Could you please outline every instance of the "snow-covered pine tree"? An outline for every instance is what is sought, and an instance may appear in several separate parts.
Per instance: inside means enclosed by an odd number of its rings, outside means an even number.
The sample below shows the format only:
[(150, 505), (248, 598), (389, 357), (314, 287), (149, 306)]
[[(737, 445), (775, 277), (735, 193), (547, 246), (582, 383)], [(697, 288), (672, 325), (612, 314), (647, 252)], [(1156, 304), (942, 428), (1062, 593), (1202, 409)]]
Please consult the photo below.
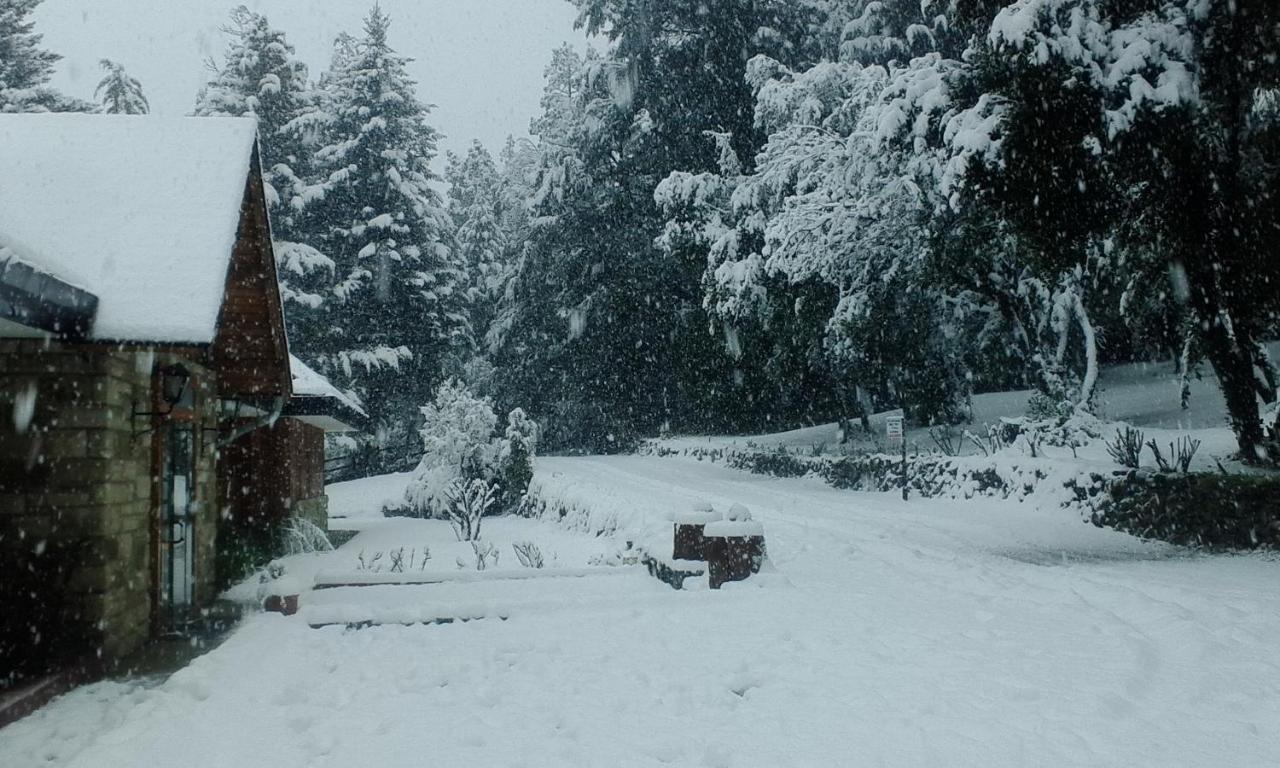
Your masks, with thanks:
[(836, 375), (846, 418), (864, 409), (868, 393), (881, 408), (903, 407), (920, 423), (962, 419), (967, 392), (960, 345), (948, 339), (942, 316), (947, 293), (930, 272), (931, 233), (928, 214), (936, 203), (929, 163), (876, 141), (880, 101), (891, 80), (885, 69), (850, 63), (820, 64), (800, 73), (764, 56), (750, 65), (748, 77), (757, 90), (756, 126), (770, 135), (751, 172), (745, 175), (723, 136), (716, 136), (724, 153), (719, 174), (674, 173), (658, 187), (657, 198), (672, 217), (661, 241), (672, 253), (688, 247), (707, 254), (706, 308), (724, 324), (726, 344), (739, 356), (744, 337), (774, 347), (773, 357), (791, 360), (787, 366), (770, 369), (784, 389), (797, 383), (796, 371)]
[(140, 82), (128, 74), (122, 65), (104, 58), (99, 63), (105, 74), (95, 90), (95, 96), (100, 102), (100, 111), (106, 114), (121, 114), (134, 115), (147, 114), (149, 110), (149, 103), (144, 94)]
[[(495, 381), (498, 399), (507, 405), (521, 405), (540, 418), (553, 422), (552, 412), (569, 410), (564, 392), (569, 385), (564, 366), (558, 363), (567, 337), (561, 312), (562, 287), (555, 273), (561, 260), (551, 243), (563, 213), (565, 192), (581, 179), (581, 161), (573, 142), (585, 119), (585, 59), (566, 43), (554, 51), (545, 71), (540, 115), (530, 122), (533, 141), (510, 143), (510, 160), (504, 151), (503, 173), (508, 177), (509, 214), (519, 219), (514, 226), (511, 274), (485, 340), (485, 349), (494, 365), (505, 374)], [(598, 60), (598, 54), (588, 53), (588, 60)]]
[(263, 165), (272, 205), (281, 212), (275, 221), (278, 236), (291, 235), (292, 214), (303, 205), (306, 194), (309, 157), (326, 118), (320, 103), (320, 94), (310, 85), (306, 65), (298, 59), (284, 32), (273, 27), (265, 16), (241, 6), (232, 11), (230, 21), (223, 29), (229, 40), (221, 65), (211, 64), (214, 75), (198, 94), (195, 110), (196, 116), (254, 116), (258, 121)]
[(335, 60), (339, 67), (324, 79), (331, 116), (315, 158), (320, 173), (314, 201), (307, 205), (306, 217), (325, 226), (322, 250), (334, 258), (337, 278), (332, 328), (322, 351), (321, 369), (362, 395), (379, 427), (407, 426), (419, 406), (430, 399), (434, 387), (474, 343), (466, 313), (464, 275), (447, 241), (453, 224), (432, 182), (438, 180), (429, 165), (436, 154), (437, 132), (427, 121), (431, 107), (421, 102), (406, 68), (409, 60), (393, 51), (387, 38), (391, 19), (376, 6), (365, 20), (364, 36), (349, 43)]
[(58, 55), (41, 47), (42, 36), (34, 31), (34, 23), (29, 17), (42, 0), (0, 0), (0, 112), (92, 111), (94, 106), (85, 102), (67, 97), (48, 86), (55, 64), (62, 58)]
[(506, 255), (508, 247), (506, 233), (503, 229), (505, 202), (499, 170), (490, 153), (479, 141), (474, 141), (465, 156), (449, 155), (445, 178), (449, 185), (448, 208), (456, 228), (454, 236), (457, 257), (466, 271), (468, 300), (472, 325), (478, 338), (486, 334), (509, 276)]
[(501, 291), (496, 298), (492, 316), (481, 339), (477, 328), (477, 340), (485, 354), (491, 357), (501, 348), (517, 316), (515, 298), (534, 224), (529, 207), (537, 185), (540, 165), (544, 159), (542, 149), (531, 140), (509, 137), (500, 155), (501, 205), (502, 217), (499, 225), (504, 234), (505, 247), (502, 266)]
[(196, 116), (256, 116), (265, 152), (271, 151), (270, 163), (286, 160), (289, 148), (275, 143), (284, 135), (290, 123), (309, 110), (311, 103), (307, 67), (296, 56), (283, 31), (273, 28), (265, 16), (240, 5), (231, 12), (230, 21), (222, 30), (230, 38), (221, 65), (210, 64), (215, 74), (198, 95), (195, 110)]
[(530, 222), (528, 202), (536, 183), (537, 169), (540, 158), (536, 145), (528, 139), (519, 139), (509, 136), (499, 157), (502, 199), (501, 203), (503, 218), (502, 227), (513, 245), (526, 237)]
[(803, 9), (790, 2), (730, 0), (717, 4), (670, 0), (638, 4), (616, 0), (574, 0), (588, 33), (609, 36), (611, 49), (586, 61), (576, 76), (563, 77), (573, 57), (562, 51), (553, 58), (543, 115), (532, 128), (546, 154), (533, 201), (534, 226), (514, 293), (523, 311), (517, 319), (504, 314), (500, 327), (512, 328), (502, 354), (515, 372), (503, 381), (529, 395), (504, 401), (527, 406), (545, 427), (548, 445), (576, 445), (614, 451), (636, 432), (652, 432), (667, 423), (677, 429), (710, 430), (754, 426), (777, 414), (763, 402), (777, 390), (754, 374), (760, 366), (738, 364), (710, 332), (699, 285), (704, 263), (695, 253), (666, 254), (654, 247), (665, 221), (652, 196), (655, 185), (673, 171), (707, 172), (716, 168), (719, 152), (705, 137), (707, 130), (727, 135), (739, 156), (749, 164), (759, 138), (752, 123), (752, 94), (744, 79), (746, 57), (765, 49), (789, 58), (795, 47), (786, 33)]
[(284, 32), (273, 27), (265, 16), (241, 6), (232, 11), (229, 24), (222, 29), (229, 39), (221, 64), (211, 64), (215, 74), (199, 93), (194, 113), (199, 116), (251, 116), (257, 117), (262, 165), (269, 200), (288, 329), (294, 349), (305, 361), (317, 363), (316, 357), (331, 326), (327, 314), (334, 281), (334, 263), (321, 249), (323, 231), (302, 214), (311, 195), (312, 155), (326, 119), (319, 93), (310, 85), (306, 65), (298, 59)]

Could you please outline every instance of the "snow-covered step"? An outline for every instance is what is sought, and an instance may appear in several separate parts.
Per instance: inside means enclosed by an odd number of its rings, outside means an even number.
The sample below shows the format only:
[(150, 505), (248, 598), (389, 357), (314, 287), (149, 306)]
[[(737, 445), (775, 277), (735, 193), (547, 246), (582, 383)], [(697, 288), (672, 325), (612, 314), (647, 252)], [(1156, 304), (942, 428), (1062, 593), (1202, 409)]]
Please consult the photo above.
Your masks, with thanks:
[(490, 569), (482, 571), (458, 571), (454, 572), (426, 571), (415, 572), (321, 571), (315, 577), (313, 589), (321, 590), (345, 587), (388, 586), (404, 586), (455, 583), (480, 583), (498, 581), (520, 581), (596, 577), (623, 576), (639, 569), (637, 565), (612, 567)]
[(615, 605), (653, 594), (670, 593), (667, 589), (647, 576), (643, 568), (593, 569), (595, 573), (567, 577), (563, 575), (520, 578), (475, 578), (489, 572), (466, 573), (465, 578), (408, 584), (368, 584), (360, 586), (334, 586), (306, 594), (301, 614), (305, 621), (313, 627), (338, 625), (357, 627), (384, 624), (435, 624), (491, 618), (506, 619), (592, 605)]

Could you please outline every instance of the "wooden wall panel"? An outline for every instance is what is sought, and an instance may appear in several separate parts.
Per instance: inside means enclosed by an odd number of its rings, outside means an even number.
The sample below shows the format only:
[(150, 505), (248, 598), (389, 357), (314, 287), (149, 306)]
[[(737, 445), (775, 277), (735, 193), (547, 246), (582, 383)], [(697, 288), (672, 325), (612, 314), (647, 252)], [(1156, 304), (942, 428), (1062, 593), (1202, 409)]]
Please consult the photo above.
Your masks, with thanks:
[(291, 384), (283, 311), (278, 288), (276, 268), (262, 182), (255, 153), (253, 170), (247, 183), (241, 214), (241, 222), (228, 276), (223, 306), (220, 313), (218, 331), (211, 353), (214, 368), (218, 373), (220, 391), (224, 396), (240, 398), (290, 396)]

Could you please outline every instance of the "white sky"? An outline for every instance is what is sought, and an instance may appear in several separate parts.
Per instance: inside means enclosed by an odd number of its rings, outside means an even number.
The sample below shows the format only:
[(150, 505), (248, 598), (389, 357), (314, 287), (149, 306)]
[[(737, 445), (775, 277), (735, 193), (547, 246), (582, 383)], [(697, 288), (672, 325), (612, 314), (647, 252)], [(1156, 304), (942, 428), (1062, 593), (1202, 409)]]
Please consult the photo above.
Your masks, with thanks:
[[(496, 153), (508, 134), (524, 135), (538, 109), (544, 68), (554, 48), (566, 41), (585, 49), (585, 33), (572, 29), (576, 11), (568, 0), (381, 0), (381, 6), (392, 18), (391, 43), (399, 53), (416, 59), (410, 67), (424, 101), (437, 105), (431, 122), (446, 135), (441, 150), (463, 151), (477, 137)], [(203, 62), (211, 56), (221, 61), (226, 37), (219, 31), (238, 0), (44, 0), (34, 14), (37, 31), (44, 34), (44, 47), (64, 56), (53, 84), (69, 95), (90, 99), (101, 74), (97, 62), (104, 57), (118, 61), (142, 83), (154, 114), (179, 115), (191, 111), (198, 88), (209, 78)], [(272, 25), (283, 30), (315, 77), (328, 65), (333, 39), (341, 30), (357, 34), (373, 0), (242, 0), (250, 9), (267, 14)]]

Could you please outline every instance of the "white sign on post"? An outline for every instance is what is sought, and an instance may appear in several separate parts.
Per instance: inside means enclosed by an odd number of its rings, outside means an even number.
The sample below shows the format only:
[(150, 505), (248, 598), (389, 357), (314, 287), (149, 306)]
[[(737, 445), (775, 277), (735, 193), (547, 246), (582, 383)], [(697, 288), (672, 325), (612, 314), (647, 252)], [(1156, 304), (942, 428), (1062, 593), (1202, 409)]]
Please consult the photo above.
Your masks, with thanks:
[(890, 445), (898, 445), (904, 440), (904, 414), (900, 411), (886, 415), (886, 436)]

